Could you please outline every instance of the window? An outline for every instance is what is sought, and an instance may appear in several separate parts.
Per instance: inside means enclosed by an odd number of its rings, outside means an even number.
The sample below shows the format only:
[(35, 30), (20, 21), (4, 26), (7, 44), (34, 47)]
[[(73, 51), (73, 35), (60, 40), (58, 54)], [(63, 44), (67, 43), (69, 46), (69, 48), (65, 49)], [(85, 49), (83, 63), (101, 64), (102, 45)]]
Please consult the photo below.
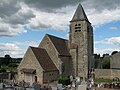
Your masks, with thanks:
[(81, 30), (81, 24), (75, 24), (75, 32), (80, 32)]
[(77, 24), (74, 25), (77, 26)]
[(78, 27), (75, 27), (75, 29), (78, 29)]

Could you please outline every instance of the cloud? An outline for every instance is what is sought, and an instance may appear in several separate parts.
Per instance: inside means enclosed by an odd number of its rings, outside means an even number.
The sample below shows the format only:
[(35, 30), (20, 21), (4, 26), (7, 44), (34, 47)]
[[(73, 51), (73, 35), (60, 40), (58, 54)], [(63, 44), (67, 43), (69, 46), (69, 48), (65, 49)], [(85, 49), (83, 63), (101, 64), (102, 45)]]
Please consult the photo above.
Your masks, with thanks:
[(95, 44), (104, 44), (115, 45), (119, 47), (120, 47), (120, 37), (112, 37), (110, 38), (106, 38), (103, 40), (99, 41), (95, 41)]
[[(1, 20), (0, 24), (4, 26), (4, 30), (2, 26), (0, 28), (0, 36), (15, 36), (26, 32), (26, 30), (22, 27), (27, 25), (30, 29), (39, 31), (44, 30), (51, 30), (51, 29), (63, 31), (68, 31), (69, 29), (68, 24), (69, 26), (69, 21), (70, 21), (79, 2), (82, 3), (83, 6), (91, 23), (96, 26), (97, 26), (108, 23), (113, 21), (120, 20), (120, 8), (119, 3), (120, 5), (120, 0), (98, 0), (100, 1), (92, 0), (52, 0), (34, 0), (36, 1), (30, 0), (1, 0), (0, 3), (0, 22)], [(18, 27), (19, 25), (19, 28), (15, 28), (13, 27)], [(5, 28), (6, 25), (6, 30)], [(17, 32), (18, 31), (20, 32)]]
[[(4, 43), (0, 43), (0, 56), (2, 57), (7, 54), (8, 54), (12, 57), (21, 57), (22, 58), (25, 53), (25, 52), (29, 45), (30, 46), (37, 47), (39, 43), (34, 41), (27, 41), (23, 43), (24, 42), (19, 42), (15, 41), (15, 42)], [(26, 48), (21, 48), (24, 46)]]
[(32, 11), (28, 8), (23, 3), (19, 3), (18, 0), (12, 0), (6, 1), (8, 0), (2, 0), (0, 3), (0, 8), (1, 6), (0, 10), (1, 14), (0, 12), (0, 38), (1, 36), (10, 37), (15, 36), (20, 34), (23, 33), (27, 32), (27, 30), (24, 30), (23, 26), (28, 23), (29, 23), (29, 20), (34, 17), (35, 17), (35, 16)]
[(108, 48), (106, 49), (94, 48), (94, 53), (99, 54), (102, 56), (102, 55), (107, 53), (111, 55), (112, 52), (115, 51), (120, 51), (120, 49), (116, 48)]
[(22, 42), (18, 42), (16, 41), (13, 43), (19, 46), (27, 46), (28, 47), (29, 46), (38, 47), (38, 46), (40, 42), (30, 41), (25, 41), (24, 43)]
[[(120, 37), (111, 37), (111, 38), (105, 38), (104, 40), (101, 40), (101, 41), (95, 41), (95, 46), (97, 46), (97, 45), (101, 45), (101, 46), (105, 45), (106, 46), (105, 48), (103, 48), (101, 47), (101, 48), (94, 48), (95, 53), (101, 54), (102, 56), (103, 54), (108, 53), (111, 54), (113, 51), (120, 51)], [(108, 46), (108, 45), (110, 45)], [(109, 46), (111, 46), (109, 47)], [(106, 48), (107, 47), (107, 48)]]
[(26, 4), (30, 7), (32, 8), (36, 8), (35, 9), (47, 12), (51, 13), (49, 12), (54, 12), (57, 10), (55, 9), (60, 9), (60, 8), (69, 6), (70, 4), (70, 6), (78, 4), (80, 2), (85, 1), (83, 0), (73, 0), (75, 1), (71, 0), (35, 0), (37, 1), (29, 0), (23, 0), (25, 3)]
[(19, 57), (23, 56), (24, 52), (24, 50), (20, 49), (16, 44), (10, 43), (0, 43), (0, 56), (2, 56), (2, 57), (7, 54), (8, 54), (12, 57)]
[(120, 9), (109, 10), (105, 9), (100, 12), (94, 11), (92, 11), (94, 12), (88, 15), (90, 20), (94, 26), (95, 25), (100, 26), (101, 25), (112, 22), (112, 21), (116, 21), (120, 20), (120, 15), (119, 17), (120, 11)]
[(11, 16), (11, 15), (16, 13), (17, 11), (21, 9), (21, 8), (19, 4), (18, 0), (0, 0), (0, 17), (4, 18), (5, 17)]
[(119, 28), (117, 27), (110, 27), (111, 30), (119, 30)]
[(9, 37), (18, 35), (19, 34), (27, 32), (27, 31), (23, 29), (20, 25), (15, 25), (13, 26), (7, 23), (1, 22), (0, 23), (0, 36), (8, 36), (6, 37), (10, 36)]
[(120, 0), (113, 0), (115, 1), (111, 0), (84, 0), (83, 4), (90, 9), (93, 8), (96, 10), (98, 11), (96, 12), (100, 12), (104, 10), (105, 9), (109, 10), (113, 10), (119, 7), (120, 1)]
[[(29, 8), (31, 5), (31, 8), (37, 8), (37, 10), (35, 9), (33, 9), (36, 16), (35, 18), (30, 21), (30, 24), (28, 24), (28, 27), (35, 30), (49, 30), (51, 29), (63, 31), (69, 30), (68, 26), (72, 16), (73, 16), (74, 12), (76, 9), (78, 4), (77, 2), (72, 4), (71, 1), (68, 3), (64, 3), (64, 1), (62, 1), (61, 5), (57, 5), (56, 7), (57, 1), (55, 0), (50, 1), (50, 2), (54, 4), (51, 7), (49, 1), (44, 2), (44, 1), (39, 0), (38, 3), (35, 2), (29, 2), (26, 0), (25, 1)], [(90, 22), (95, 26), (99, 26), (114, 21), (120, 20), (120, 5), (119, 7), (120, 2), (119, 0), (115, 0), (115, 2), (111, 0), (109, 1), (102, 1), (86, 0), (81, 0), (82, 4), (86, 12)], [(42, 3), (44, 6), (41, 5)], [(50, 10), (47, 9), (49, 8)], [(38, 4), (40, 5), (36, 5)]]
[[(52, 30), (67, 31), (69, 27), (69, 25), (68, 27), (70, 18), (69, 15), (73, 16), (72, 15), (72, 11), (73, 9), (74, 11), (74, 7), (73, 6), (69, 6), (64, 8), (58, 9), (55, 10), (59, 13), (51, 13), (39, 11), (39, 12), (35, 10), (34, 9), (34, 14), (37, 16), (35, 18), (31, 19), (29, 24), (28, 25), (28, 26), (30, 29), (39, 31), (44, 30)], [(70, 7), (72, 10), (70, 11), (69, 12)]]

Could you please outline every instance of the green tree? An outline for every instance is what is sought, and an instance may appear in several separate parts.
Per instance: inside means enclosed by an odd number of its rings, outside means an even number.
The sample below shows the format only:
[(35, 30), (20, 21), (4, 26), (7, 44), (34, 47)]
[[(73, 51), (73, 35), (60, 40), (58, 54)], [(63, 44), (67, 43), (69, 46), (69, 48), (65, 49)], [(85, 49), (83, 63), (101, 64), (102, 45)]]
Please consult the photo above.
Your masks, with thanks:
[(110, 69), (110, 60), (104, 60), (102, 63), (103, 70), (104, 69)]
[(12, 62), (12, 57), (11, 59), (10, 55), (5, 55), (4, 58), (5, 58), (3, 62), (4, 62), (5, 65), (7, 65)]
[(117, 51), (113, 51), (111, 55), (113, 55), (119, 52)]

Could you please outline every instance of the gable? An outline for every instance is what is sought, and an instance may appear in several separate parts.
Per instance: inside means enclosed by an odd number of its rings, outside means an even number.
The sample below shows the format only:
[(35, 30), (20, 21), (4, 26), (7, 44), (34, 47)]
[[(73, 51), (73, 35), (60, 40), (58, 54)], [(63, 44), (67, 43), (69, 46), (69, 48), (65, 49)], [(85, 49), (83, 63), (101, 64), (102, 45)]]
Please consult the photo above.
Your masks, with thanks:
[(65, 55), (70, 56), (70, 54), (68, 48), (68, 40), (63, 39), (55, 36), (49, 35), (47, 33), (47, 35), (50, 39), (56, 49), (60, 55)]
[(45, 71), (53, 71), (58, 69), (56, 67), (47, 53), (45, 49), (34, 47), (29, 47), (23, 59), (18, 68), (22, 67), (21, 68), (21, 69), (24, 68), (30, 69), (34, 69), (39, 67), (40, 69), (40, 67)]
[(40, 68), (42, 68), (36, 58), (31, 48), (32, 47), (29, 47), (26, 52), (19, 66), (18, 67), (19, 71), (20, 70), (23, 68), (31, 69), (35, 69), (39, 67)]

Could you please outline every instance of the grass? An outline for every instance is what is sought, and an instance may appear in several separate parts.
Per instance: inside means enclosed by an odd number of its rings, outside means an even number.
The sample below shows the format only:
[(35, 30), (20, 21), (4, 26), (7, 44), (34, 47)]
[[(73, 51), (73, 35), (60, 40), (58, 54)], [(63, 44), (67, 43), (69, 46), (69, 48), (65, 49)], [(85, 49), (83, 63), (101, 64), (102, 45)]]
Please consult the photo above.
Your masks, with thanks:
[(95, 82), (102, 83), (103, 82), (105, 82), (108, 83), (106, 82), (111, 83), (114, 81), (112, 79), (100, 78), (95, 78)]

